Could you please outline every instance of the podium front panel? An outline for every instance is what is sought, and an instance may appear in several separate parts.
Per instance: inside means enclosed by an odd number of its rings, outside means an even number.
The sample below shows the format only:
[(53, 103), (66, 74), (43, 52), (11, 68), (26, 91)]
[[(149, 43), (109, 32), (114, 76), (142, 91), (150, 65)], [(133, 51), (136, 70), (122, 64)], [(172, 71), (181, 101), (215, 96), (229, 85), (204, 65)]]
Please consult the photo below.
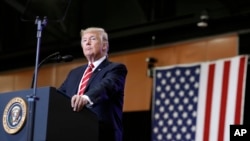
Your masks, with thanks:
[[(29, 108), (30, 104), (28, 100), (29, 95), (32, 95), (33, 89), (11, 92), (0, 94), (0, 112), (3, 116), (2, 117), (0, 129), (0, 137), (1, 141), (28, 141), (28, 133), (32, 132), (33, 140), (31, 141), (53, 141), (57, 140), (64, 141), (74, 140), (75, 141), (84, 139), (90, 141), (98, 141), (98, 121), (96, 115), (87, 109), (80, 112), (74, 112), (71, 107), (70, 99), (61, 94), (58, 93), (55, 88), (51, 87), (43, 87), (37, 89), (36, 95), (37, 99), (34, 103), (34, 112), (30, 113)], [(13, 118), (10, 113), (15, 106), (19, 107), (23, 110), (27, 110), (25, 116), (25, 112), (21, 112), (21, 120), (25, 119), (22, 125), (14, 126), (11, 119)], [(29, 120), (33, 121), (34, 125), (32, 129), (28, 128), (27, 124)], [(30, 114), (32, 114), (33, 119), (29, 119)]]

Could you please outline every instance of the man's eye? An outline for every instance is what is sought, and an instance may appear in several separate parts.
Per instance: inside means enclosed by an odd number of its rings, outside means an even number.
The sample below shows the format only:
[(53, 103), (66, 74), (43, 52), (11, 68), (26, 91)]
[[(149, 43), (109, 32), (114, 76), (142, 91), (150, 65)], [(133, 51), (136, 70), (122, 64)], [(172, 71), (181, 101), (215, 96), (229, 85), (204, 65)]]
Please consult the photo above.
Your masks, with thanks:
[(96, 40), (96, 38), (94, 37), (92, 37), (91, 40)]

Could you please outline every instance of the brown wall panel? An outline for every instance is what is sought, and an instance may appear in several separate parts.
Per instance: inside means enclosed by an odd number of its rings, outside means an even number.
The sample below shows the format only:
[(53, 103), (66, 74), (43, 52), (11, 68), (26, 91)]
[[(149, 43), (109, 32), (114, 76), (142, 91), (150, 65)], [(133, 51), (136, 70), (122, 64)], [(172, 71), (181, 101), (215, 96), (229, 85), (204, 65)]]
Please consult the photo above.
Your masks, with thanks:
[(222, 37), (215, 38), (208, 40), (207, 44), (206, 51), (207, 60), (213, 60), (218, 59), (223, 57), (224, 58), (230, 57), (234, 56), (238, 54), (238, 38), (233, 35), (228, 35), (230, 36)]
[(157, 66), (162, 66), (166, 65), (175, 64), (178, 62), (177, 57), (176, 47), (174, 46), (165, 45), (163, 46), (162, 46), (158, 48), (155, 47), (150, 50), (146, 51), (148, 52), (152, 52), (151, 53), (148, 57), (152, 57), (157, 59), (156, 67)]
[(12, 90), (14, 90), (14, 81), (15, 83), (14, 78), (14, 76), (12, 74), (4, 73), (0, 75), (0, 92), (8, 92)]
[[(147, 49), (137, 50), (113, 54), (110, 54), (109, 58), (112, 61), (124, 63), (128, 67), (128, 72), (126, 84), (125, 89), (125, 96), (124, 111), (138, 111), (149, 110), (151, 105), (152, 88), (153, 84), (153, 79), (147, 76), (147, 66), (146, 57), (153, 57), (158, 60), (155, 66), (164, 66), (178, 64), (189, 63), (212, 60), (222, 58), (235, 56), (237, 55), (238, 41), (237, 35), (222, 35), (224, 36), (211, 37), (202, 39), (194, 40), (171, 44), (167, 44), (158, 46), (153, 46)], [(38, 83), (38, 87), (45, 86), (50, 86), (59, 87), (71, 69), (87, 62), (85, 59), (79, 59), (72, 62), (56, 64), (45, 65), (39, 70)], [(27, 69), (22, 69), (22, 71), (18, 70), (13, 72), (5, 72), (0, 74), (0, 91), (3, 92), (30, 88), (33, 70), (29, 68)]]
[(14, 83), (14, 90), (30, 89), (29, 88), (31, 87), (32, 79), (33, 72), (31, 68), (29, 68), (26, 70), (24, 69), (13, 72), (12, 73), (15, 79), (13, 80), (15, 80)]
[(53, 64), (51, 65), (43, 66), (43, 68), (39, 70), (37, 78), (37, 86), (50, 86), (48, 85), (52, 86), (55, 86), (55, 82), (57, 78), (56, 75), (56, 63), (54, 66)]
[(207, 44), (206, 41), (202, 41), (198, 42), (190, 43), (180, 45), (176, 47), (176, 54), (177, 64), (190, 63), (202, 61), (207, 59), (206, 58), (205, 53), (206, 55), (205, 49)]

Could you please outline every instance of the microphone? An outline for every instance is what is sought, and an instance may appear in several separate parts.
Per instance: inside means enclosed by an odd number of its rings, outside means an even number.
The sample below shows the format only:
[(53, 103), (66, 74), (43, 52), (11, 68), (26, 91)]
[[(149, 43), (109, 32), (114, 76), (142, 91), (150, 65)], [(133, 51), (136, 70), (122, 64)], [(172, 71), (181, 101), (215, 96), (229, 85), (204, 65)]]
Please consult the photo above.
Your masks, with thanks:
[(64, 61), (65, 62), (69, 62), (73, 60), (73, 56), (71, 55), (67, 55), (63, 56), (59, 55), (55, 57), (50, 59), (51, 61), (55, 61), (59, 63), (59, 62)]
[[(69, 62), (73, 60), (74, 59), (72, 55), (68, 55), (62, 56), (61, 57), (60, 52), (56, 52), (48, 56), (44, 59), (38, 64), (38, 69), (45, 63), (49, 61), (56, 61), (58, 63), (62, 61), (67, 62)], [(35, 73), (33, 73), (33, 75), (31, 87), (32, 88), (34, 87), (34, 83), (33, 85), (34, 81)]]

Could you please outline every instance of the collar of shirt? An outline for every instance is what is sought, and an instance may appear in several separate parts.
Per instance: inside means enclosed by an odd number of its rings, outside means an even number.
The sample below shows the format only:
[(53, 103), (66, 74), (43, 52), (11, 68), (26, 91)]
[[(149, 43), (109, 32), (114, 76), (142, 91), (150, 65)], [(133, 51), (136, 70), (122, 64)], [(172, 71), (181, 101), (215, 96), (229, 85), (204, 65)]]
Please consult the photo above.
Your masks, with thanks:
[[(102, 57), (96, 61), (94, 63), (93, 61), (94, 69), (91, 71), (94, 71), (101, 63), (102, 62), (106, 59), (106, 56), (104, 56)], [(90, 62), (87, 63), (90, 64)]]

